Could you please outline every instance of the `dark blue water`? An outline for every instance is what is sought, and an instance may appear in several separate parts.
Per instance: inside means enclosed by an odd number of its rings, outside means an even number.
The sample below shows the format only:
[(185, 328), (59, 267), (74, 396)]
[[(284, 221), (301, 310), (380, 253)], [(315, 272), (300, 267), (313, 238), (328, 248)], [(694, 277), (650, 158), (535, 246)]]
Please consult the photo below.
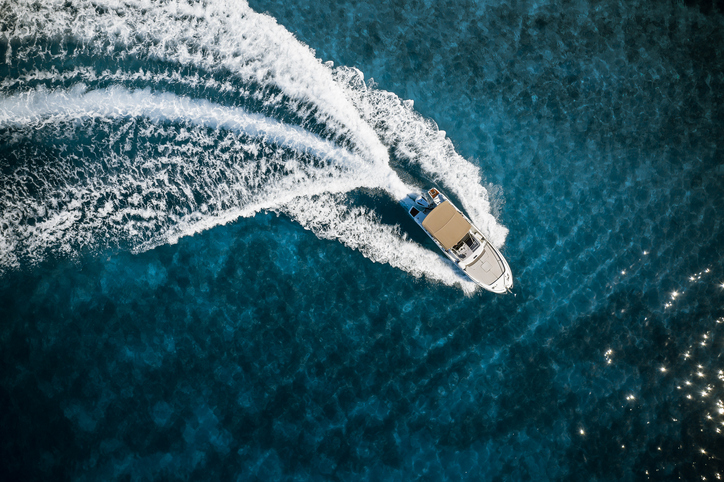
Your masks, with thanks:
[[(724, 7), (720, 2), (354, 2), (254, 1), (247, 4), (210, 1), (205, 4), (62, 2), (0, 4), (0, 447), (1, 480), (716, 480), (724, 473)], [(503, 252), (514, 271), (514, 295), (498, 296), (474, 288), (440, 256), (399, 205), (406, 193), (432, 185), (450, 194)]]

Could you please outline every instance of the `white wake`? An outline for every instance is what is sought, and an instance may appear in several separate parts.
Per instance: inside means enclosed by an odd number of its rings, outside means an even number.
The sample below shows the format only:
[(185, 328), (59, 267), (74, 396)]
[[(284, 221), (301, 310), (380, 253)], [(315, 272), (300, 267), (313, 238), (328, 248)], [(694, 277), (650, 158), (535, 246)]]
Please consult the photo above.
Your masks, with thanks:
[[(479, 227), (500, 247), (508, 231), (495, 220), (479, 169), (458, 155), (443, 132), (396, 96), (365, 84), (359, 70), (322, 65), (311, 50), (268, 16), (255, 13), (246, 4), (210, 1), (202, 5), (179, 2), (76, 2), (69, 10), (62, 1), (42, 3), (19, 2), (3, 4), (0, 34), (8, 43), (5, 62), (48, 56), (47, 42), (60, 42), (53, 59), (117, 57), (151, 59), (169, 66), (164, 72), (98, 70), (77, 64), (65, 71), (36, 69), (0, 82), (0, 126), (15, 143), (36, 136), (64, 139), (52, 160), (44, 158), (49, 151), (25, 147), (26, 164), (5, 170), (0, 197), (0, 269), (43, 259), (48, 251), (66, 253), (116, 244), (140, 251), (264, 210), (283, 212), (321, 238), (337, 240), (372, 260), (471, 291), (475, 288), (439, 255), (408, 239), (398, 226), (384, 225), (373, 210), (349, 205), (345, 193), (361, 188), (380, 189), (396, 200), (417, 189), (404, 184), (389, 164), (388, 146), (395, 146), (394, 154), (456, 196)], [(162, 82), (225, 93), (232, 101), (232, 106), (166, 92), (126, 87), (137, 81), (152, 85)], [(255, 98), (266, 106), (280, 106), (305, 121), (297, 126), (234, 106), (234, 98)], [(102, 133), (99, 140), (74, 151), (72, 141)], [(325, 126), (322, 135), (304, 129), (307, 121)], [(185, 77), (180, 71), (188, 64), (201, 71)], [(275, 88), (271, 91), (246, 88), (251, 83)], [(76, 82), (72, 88), (52, 86), (53, 82)], [(98, 81), (112, 87), (92, 89)]]

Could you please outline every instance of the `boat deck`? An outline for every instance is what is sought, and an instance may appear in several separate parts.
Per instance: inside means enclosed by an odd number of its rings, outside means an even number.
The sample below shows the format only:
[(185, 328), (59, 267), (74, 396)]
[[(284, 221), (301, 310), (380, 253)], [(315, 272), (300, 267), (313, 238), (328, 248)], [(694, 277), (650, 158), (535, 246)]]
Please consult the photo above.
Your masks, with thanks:
[(468, 275), (475, 280), (487, 285), (491, 285), (502, 276), (504, 269), (501, 261), (495, 252), (487, 242), (482, 253), (474, 262), (463, 268)]

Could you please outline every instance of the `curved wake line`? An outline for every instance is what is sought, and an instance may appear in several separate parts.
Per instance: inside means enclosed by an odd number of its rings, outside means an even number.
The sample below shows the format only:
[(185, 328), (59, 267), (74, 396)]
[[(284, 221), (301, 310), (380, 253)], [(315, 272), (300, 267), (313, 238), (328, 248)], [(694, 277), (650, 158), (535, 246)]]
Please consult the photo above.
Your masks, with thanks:
[(274, 144), (316, 157), (321, 160), (346, 168), (382, 168), (387, 166), (374, 166), (354, 154), (299, 127), (285, 124), (258, 114), (249, 113), (240, 107), (226, 107), (203, 100), (190, 99), (170, 93), (153, 94), (149, 89), (131, 92), (121, 86), (87, 92), (83, 84), (68, 92), (49, 92), (42, 89), (0, 99), (0, 128), (9, 126), (20, 127), (30, 124), (54, 123), (66, 119), (71, 119), (144, 117), (154, 122), (167, 122), (171, 123), (188, 122), (196, 126), (214, 129), (224, 129), (254, 137), (259, 137)]
[(0, 97), (0, 128), (11, 126), (21, 127), (30, 124), (39, 124), (67, 119), (144, 117), (154, 122), (166, 122), (173, 123), (188, 122), (196, 126), (217, 130), (223, 129), (246, 135), (312, 156), (336, 166), (359, 172), (376, 170), (378, 181), (381, 173), (386, 174), (387, 184), (372, 186), (362, 181), (358, 187), (376, 187), (385, 189), (398, 200), (403, 199), (410, 191), (387, 164), (378, 161), (371, 163), (354, 154), (299, 127), (282, 123), (259, 114), (250, 113), (239, 107), (226, 107), (201, 99), (192, 99), (169, 93), (152, 93), (150, 89), (132, 92), (122, 87), (116, 86), (100, 90), (86, 91), (86, 85), (79, 85), (69, 91), (62, 92), (40, 89), (8, 97)]

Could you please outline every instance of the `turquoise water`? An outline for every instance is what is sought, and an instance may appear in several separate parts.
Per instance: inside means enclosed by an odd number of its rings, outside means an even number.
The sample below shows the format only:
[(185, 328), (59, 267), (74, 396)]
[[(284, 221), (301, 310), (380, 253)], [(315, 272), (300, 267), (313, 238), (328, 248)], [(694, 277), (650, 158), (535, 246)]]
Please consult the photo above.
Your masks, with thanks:
[[(724, 475), (724, 224), (724, 9), (720, 2), (282, 2), (256, 0), (245, 2), (8, 2), (0, 4), (0, 307), (0, 474), (4, 480), (714, 480)], [(504, 253), (514, 274), (513, 295), (498, 296), (477, 289), (450, 265), (407, 215), (399, 200), (433, 184), (451, 196)]]

